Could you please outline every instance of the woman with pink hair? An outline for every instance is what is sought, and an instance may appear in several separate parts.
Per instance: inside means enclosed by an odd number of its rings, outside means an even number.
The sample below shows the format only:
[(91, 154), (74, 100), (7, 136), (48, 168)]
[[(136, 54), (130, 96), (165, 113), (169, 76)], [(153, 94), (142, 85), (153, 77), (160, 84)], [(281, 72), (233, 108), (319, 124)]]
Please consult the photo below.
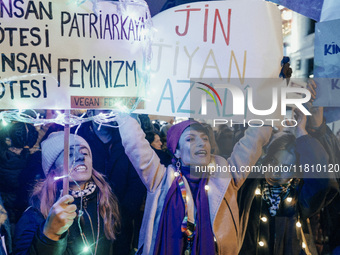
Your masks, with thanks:
[(85, 251), (94, 254), (112, 254), (113, 245), (119, 226), (119, 215), (117, 199), (112, 193), (109, 185), (101, 174), (92, 168), (92, 155), (89, 145), (82, 137), (71, 134), (70, 139), (69, 170), (70, 191), (68, 195), (62, 196), (62, 181), (64, 150), (64, 131), (52, 133), (42, 144), (42, 165), (46, 178), (35, 186), (31, 199), (31, 206), (25, 212), (17, 225), (14, 246), (14, 254), (80, 254)]

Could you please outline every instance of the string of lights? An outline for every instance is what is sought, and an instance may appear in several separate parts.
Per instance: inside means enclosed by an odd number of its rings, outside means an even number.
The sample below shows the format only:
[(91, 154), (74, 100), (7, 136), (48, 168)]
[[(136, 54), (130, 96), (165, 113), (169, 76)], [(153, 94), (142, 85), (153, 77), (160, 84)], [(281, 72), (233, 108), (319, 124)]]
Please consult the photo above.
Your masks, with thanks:
[[(301, 222), (299, 213), (298, 212), (296, 224), (297, 231), (301, 233), (302, 240), (301, 245), (302, 249), (308, 254), (310, 254), (302, 227), (302, 223)], [(270, 224), (268, 223), (268, 219), (266, 216), (262, 215), (262, 202), (263, 198), (262, 197), (263, 193), (263, 189), (262, 185), (259, 185), (255, 190), (255, 196), (260, 196), (261, 202), (260, 209), (261, 207), (259, 222), (260, 220), (260, 225), (263, 224)], [(259, 247), (259, 248), (264, 247), (268, 244), (267, 240), (263, 239), (262, 239), (260, 231), (261, 228), (259, 226), (257, 236), (257, 243)], [(293, 198), (289, 196), (283, 201), (288, 204), (292, 202)]]
[[(118, 106), (114, 106), (122, 113), (129, 114), (135, 110), (141, 99), (147, 89), (149, 82), (151, 55), (151, 50), (152, 32), (153, 34), (151, 15), (147, 3), (143, 0), (120, 0), (110, 2), (116, 5), (118, 13), (129, 17), (139, 23), (144, 23), (139, 25), (143, 56), (143, 66), (137, 70), (140, 83), (137, 89), (137, 99), (132, 99), (128, 102), (118, 100)], [(5, 110), (0, 112), (1, 129), (12, 122), (22, 122), (31, 124), (35, 126), (44, 126), (50, 124), (57, 124), (62, 126), (77, 127), (75, 134), (84, 122), (92, 121), (99, 124), (98, 130), (103, 126), (117, 128), (118, 126), (113, 124), (115, 118), (117, 114), (116, 110), (108, 113), (101, 113), (95, 116), (86, 116), (85, 113), (80, 116), (71, 114), (66, 114), (61, 111), (56, 111), (57, 114), (55, 118), (46, 118), (36, 111), (25, 106), (23, 101), (18, 103), (14, 106), (23, 109), (11, 110)], [(94, 222), (89, 215), (83, 205), (83, 193), (80, 198), (80, 204), (78, 218), (78, 225), (84, 246), (83, 253), (87, 253), (96, 254), (99, 240), (100, 222), (99, 206), (97, 202), (97, 227), (98, 227), (96, 241), (93, 225)], [(91, 244), (83, 231), (80, 223), (80, 219), (84, 214), (85, 212), (90, 221), (93, 239), (93, 243)], [(32, 74), (0, 78), (0, 82), (7, 83), (28, 77), (41, 76), (52, 78), (57, 83), (55, 76), (43, 73), (36, 74)], [(99, 2), (106, 0), (74, 0), (72, 2), (79, 6), (88, 1), (92, 2), (92, 11), (97, 14), (99, 13)], [(67, 175), (59, 176), (55, 177), (55, 181), (62, 180), (67, 177), (75, 183), (81, 191), (81, 186), (73, 179), (71, 174), (75, 163), (76, 158), (73, 158), (73, 162)], [(130, 7), (144, 7), (145, 13), (145, 19), (140, 20), (139, 16), (134, 13)], [(93, 245), (94, 250), (90, 249)]]
[[(96, 255), (99, 240), (100, 226), (100, 218), (98, 196), (97, 197), (97, 237), (95, 240), (94, 235), (95, 235), (93, 225), (91, 218), (91, 217), (87, 212), (83, 205), (84, 193), (79, 193), (81, 194), (80, 199), (80, 204), (78, 212), (78, 216), (77, 223), (84, 246), (82, 252), (86, 253), (90, 252), (92, 255)], [(81, 224), (81, 218), (84, 214), (84, 210), (85, 211), (87, 215), (91, 225), (91, 229), (94, 243), (90, 244), (90, 243), (83, 230)], [(78, 188), (79, 190), (83, 190), (82, 189), (76, 180), (73, 179), (71, 174), (75, 164), (76, 159), (77, 158), (73, 157), (72, 164), (69, 171), (68, 175), (60, 176), (54, 178), (55, 181), (57, 181), (67, 177), (71, 179), (75, 184)], [(91, 247), (95, 246), (93, 247), (95, 247), (94, 252), (93, 252)]]
[[(76, 134), (81, 125), (86, 122), (91, 121), (95, 122), (99, 125), (98, 129), (104, 126), (115, 128), (119, 127), (118, 125), (114, 125), (113, 122), (118, 113), (117, 111), (106, 112), (102, 112), (97, 115), (88, 117), (84, 113), (80, 116), (75, 115), (71, 114), (66, 118), (66, 114), (60, 111), (56, 111), (57, 115), (55, 118), (47, 119), (43, 118), (36, 110), (30, 109), (32, 110), (16, 110), (0, 111), (0, 118), (2, 126), (7, 126), (11, 122), (23, 122), (32, 124), (35, 126), (51, 124), (55, 123), (64, 126), (67, 124), (71, 127), (77, 126), (75, 133)], [(97, 239), (91, 244), (83, 231), (80, 223), (80, 219), (84, 214), (83, 201), (83, 193), (80, 198), (80, 204), (78, 218), (78, 227), (81, 234), (82, 239), (84, 246), (83, 253), (90, 253), (93, 255), (97, 254), (97, 250), (99, 239), (99, 224), (100, 220), (99, 219), (100, 216), (98, 207), (97, 209), (97, 218), (98, 224), (97, 235)], [(77, 182), (73, 179), (71, 174), (75, 164), (76, 159), (75, 156), (72, 160), (72, 166), (68, 169), (70, 169), (68, 175), (58, 176), (54, 178), (55, 182), (61, 180), (67, 177), (71, 179), (75, 183), (77, 187), (81, 190), (81, 188)], [(87, 214), (90, 221), (92, 226), (92, 220), (90, 219), (90, 215)], [(120, 113), (124, 114), (128, 114), (131, 112), (121, 112)], [(94, 231), (93, 226), (92, 229), (92, 235), (95, 235)], [(91, 247), (94, 247), (94, 251), (93, 251)]]
[[(93, 121), (100, 125), (98, 126), (119, 127), (112, 124), (117, 114), (117, 111), (112, 111), (108, 113), (101, 113), (95, 116), (86, 116), (85, 118), (85, 113), (80, 116), (70, 114), (68, 119), (62, 111), (56, 111), (57, 115), (55, 118), (46, 119), (41, 116), (42, 115), (35, 110), (31, 109), (29, 110), (16, 110), (0, 111), (0, 119), (3, 127), (12, 122), (23, 122), (33, 124), (34, 126), (45, 125), (55, 123), (64, 126), (67, 124), (71, 127), (78, 126), (86, 122)], [(129, 111), (124, 113), (129, 114)]]

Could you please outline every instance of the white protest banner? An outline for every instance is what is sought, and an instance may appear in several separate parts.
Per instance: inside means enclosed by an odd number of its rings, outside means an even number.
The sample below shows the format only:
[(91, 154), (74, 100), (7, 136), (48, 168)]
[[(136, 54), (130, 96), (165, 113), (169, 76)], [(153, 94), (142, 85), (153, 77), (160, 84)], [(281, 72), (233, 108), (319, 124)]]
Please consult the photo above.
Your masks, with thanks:
[(142, 92), (147, 58), (145, 54), (145, 49), (149, 43), (145, 34), (148, 29), (150, 18), (147, 5), (137, 1), (129, 3), (129, 1), (120, 2), (96, 1), (74, 1), (64, 0), (52, 1), (44, 0), (38, 1), (18, 0), (6, 1), (0, 0), (0, 108), (5, 109), (62, 109), (77, 108), (112, 108), (116, 98), (123, 97), (126, 101), (131, 97), (139, 96)]
[[(276, 85), (265, 80), (269, 78), (278, 78), (281, 68), (280, 63), (282, 59), (282, 37), (280, 12), (274, 4), (263, 1), (257, 1), (230, 0), (226, 1), (199, 2), (182, 5), (167, 10), (153, 17), (153, 25), (156, 32), (153, 40), (150, 85), (146, 102), (146, 113), (157, 115), (192, 117), (199, 117), (201, 109), (190, 103), (192, 100), (201, 102), (201, 94), (206, 92), (200, 91), (200, 95), (192, 97), (192, 91), (197, 91), (195, 80), (203, 80), (209, 85), (209, 79), (226, 79), (230, 82), (229, 78), (233, 78), (234, 85), (241, 91), (246, 94), (249, 87), (252, 87), (255, 95), (258, 91), (262, 91), (262, 98), (254, 96), (254, 105), (257, 106), (264, 101), (268, 104), (263, 109), (270, 109), (272, 92), (270, 87), (283, 85), (282, 80), (278, 80)], [(218, 112), (214, 110), (210, 111), (210, 107), (216, 108), (213, 101), (208, 95), (208, 109), (211, 113), (210, 117), (218, 117), (231, 116), (221, 108)], [(226, 100), (227, 94), (223, 90), (220, 94), (222, 105), (231, 112), (232, 106), (232, 100)], [(246, 78), (257, 78), (255, 84), (247, 84)], [(218, 100), (217, 95), (213, 93), (216, 100)], [(222, 107), (219, 102), (218, 107)]]
[[(315, 31), (314, 56), (314, 77), (316, 83), (318, 84), (317, 89), (317, 97), (313, 104), (317, 106), (324, 106), (324, 116), (327, 123), (339, 120), (340, 118), (340, 103), (339, 99), (340, 95), (340, 73), (339, 69), (340, 61), (340, 36), (339, 29), (340, 21), (339, 19), (335, 19), (337, 15), (330, 11), (331, 4), (328, 7), (328, 14), (323, 17), (331, 20), (317, 23)], [(337, 4), (333, 3), (333, 8)], [(326, 1), (330, 4), (332, 2)]]
[(315, 42), (314, 47), (315, 51), (314, 64), (315, 79), (318, 84), (317, 97), (314, 104), (321, 106), (340, 106), (340, 68), (339, 70), (340, 62), (340, 31), (339, 33), (340, 20), (332, 20), (330, 21), (321, 22), (316, 24)]

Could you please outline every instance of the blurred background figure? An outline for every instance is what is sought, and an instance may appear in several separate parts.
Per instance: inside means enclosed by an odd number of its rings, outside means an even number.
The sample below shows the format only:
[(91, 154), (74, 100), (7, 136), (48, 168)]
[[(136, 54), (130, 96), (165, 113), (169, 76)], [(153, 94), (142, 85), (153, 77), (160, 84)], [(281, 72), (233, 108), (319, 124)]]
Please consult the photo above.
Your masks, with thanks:
[(172, 116), (168, 122), (163, 125), (162, 126), (160, 129), (160, 136), (161, 138), (165, 137), (165, 138), (167, 137), (167, 133), (171, 126), (173, 126), (175, 120)]
[(0, 255), (7, 255), (12, 253), (12, 239), (10, 231), (11, 231), (7, 213), (4, 207), (1, 197), (0, 198), (0, 235), (1, 239), (0, 250)]
[(225, 159), (229, 158), (232, 152), (233, 148), (233, 142), (234, 132), (228, 127), (229, 126), (225, 124), (223, 125), (219, 125), (216, 134), (216, 141), (219, 151), (219, 155), (225, 158)]
[(4, 205), (8, 214), (8, 218), (11, 225), (11, 232), (14, 233), (15, 225), (28, 205), (27, 190), (24, 189), (20, 178), (22, 173), (25, 169), (30, 154), (30, 150), (35, 144), (38, 137), (38, 133), (33, 125), (20, 122), (9, 124), (0, 131), (0, 144), (1, 149), (0, 152), (0, 191)]
[(146, 114), (140, 114), (138, 115), (138, 119), (139, 119), (142, 130), (146, 133), (147, 132), (151, 132), (155, 130), (155, 128), (150, 119), (148, 115)]
[(160, 131), (161, 125), (158, 119), (152, 121), (154, 128), (155, 131), (159, 133)]
[(155, 132), (147, 132), (145, 137), (146, 139), (150, 144), (152, 148), (153, 148), (157, 155), (160, 159), (161, 164), (167, 166), (171, 164), (171, 155), (166, 152), (162, 150), (162, 143), (159, 135)]
[(150, 144), (153, 148), (153, 149), (160, 150), (161, 150), (162, 144), (161, 139), (160, 141), (160, 136), (155, 132), (147, 132), (146, 134), (146, 138)]

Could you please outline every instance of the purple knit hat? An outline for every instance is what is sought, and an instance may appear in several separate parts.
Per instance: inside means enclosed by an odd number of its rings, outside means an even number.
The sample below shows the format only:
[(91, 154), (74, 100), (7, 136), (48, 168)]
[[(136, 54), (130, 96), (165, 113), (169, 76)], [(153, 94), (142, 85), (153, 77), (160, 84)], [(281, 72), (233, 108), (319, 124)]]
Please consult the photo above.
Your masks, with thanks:
[(170, 152), (174, 155), (176, 151), (176, 150), (180, 137), (186, 128), (193, 124), (198, 123), (199, 125), (199, 122), (192, 120), (188, 120), (181, 122), (170, 127), (167, 134), (167, 147)]

